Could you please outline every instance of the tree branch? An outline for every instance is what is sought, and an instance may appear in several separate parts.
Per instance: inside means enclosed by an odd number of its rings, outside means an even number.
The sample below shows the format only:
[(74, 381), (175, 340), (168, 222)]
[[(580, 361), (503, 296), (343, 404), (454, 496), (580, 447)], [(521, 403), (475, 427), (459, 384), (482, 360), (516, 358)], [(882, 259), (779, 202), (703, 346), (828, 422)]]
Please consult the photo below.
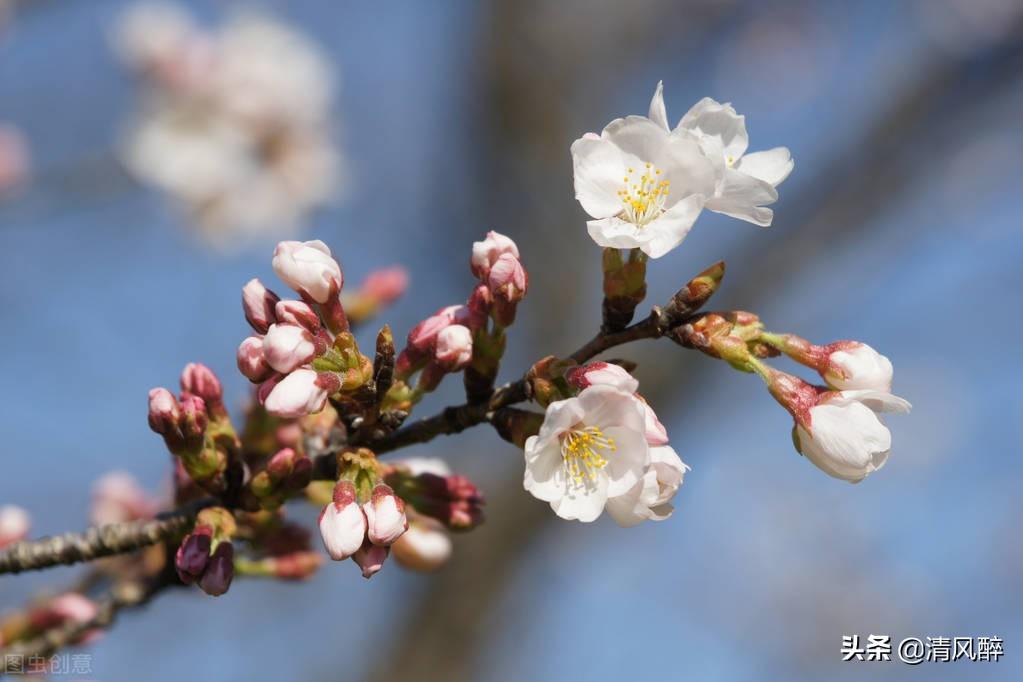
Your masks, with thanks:
[(113, 524), (91, 528), (81, 533), (67, 533), (31, 541), (20, 542), (0, 551), (0, 574), (42, 569), (58, 565), (77, 563), (128, 552), (160, 542), (184, 531), (199, 511), (218, 502), (213, 498), (205, 498), (171, 511), (162, 513), (152, 520)]

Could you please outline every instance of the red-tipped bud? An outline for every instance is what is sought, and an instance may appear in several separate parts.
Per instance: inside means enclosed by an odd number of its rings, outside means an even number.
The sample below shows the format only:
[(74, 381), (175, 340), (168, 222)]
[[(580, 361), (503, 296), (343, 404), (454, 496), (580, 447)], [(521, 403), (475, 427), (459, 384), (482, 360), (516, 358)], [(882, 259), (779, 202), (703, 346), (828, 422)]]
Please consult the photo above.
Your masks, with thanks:
[(163, 435), (175, 434), (180, 431), (181, 409), (177, 400), (171, 392), (164, 388), (154, 388), (149, 393), (149, 408), (148, 419), (150, 427), (154, 432)]
[(299, 326), (314, 334), (321, 328), (321, 321), (318, 314), (305, 302), (294, 300), (281, 300), (276, 304), (275, 311), (278, 324), (287, 324)]
[(181, 427), (182, 433), (186, 439), (201, 439), (205, 432), (209, 421), (205, 403), (202, 398), (194, 395), (188, 395), (181, 400)]
[(306, 329), (298, 325), (278, 323), (271, 326), (263, 340), (263, 354), (266, 361), (275, 371), (287, 374), (301, 366), (308, 363), (324, 350), (313, 335)]
[(280, 299), (276, 294), (265, 287), (260, 280), (253, 278), (242, 288), (242, 302), (246, 319), (255, 331), (261, 334), (265, 334), (270, 325), (276, 322), (275, 306)]
[(263, 338), (254, 336), (250, 336), (243, 340), (237, 351), (237, 365), (240, 371), (246, 378), (255, 383), (263, 382), (273, 374), (273, 370), (266, 361), (263, 352)]
[(367, 523), (362, 507), (358, 504), (355, 486), (351, 481), (344, 480), (338, 482), (334, 490), (332, 502), (325, 506), (320, 515), (318, 523), (322, 540), (329, 555), (335, 560), (343, 560), (355, 554), (363, 544), (366, 535)]
[(221, 383), (212, 370), (199, 363), (189, 363), (184, 369), (181, 378), (182, 395), (194, 395), (200, 397), (209, 406), (222, 404), (223, 392)]
[(408, 528), (408, 522), (405, 512), (405, 502), (395, 494), (392, 488), (385, 484), (378, 484), (373, 489), (370, 501), (362, 505), (367, 521), (367, 537), (373, 544), (381, 546), (388, 546), (400, 537)]

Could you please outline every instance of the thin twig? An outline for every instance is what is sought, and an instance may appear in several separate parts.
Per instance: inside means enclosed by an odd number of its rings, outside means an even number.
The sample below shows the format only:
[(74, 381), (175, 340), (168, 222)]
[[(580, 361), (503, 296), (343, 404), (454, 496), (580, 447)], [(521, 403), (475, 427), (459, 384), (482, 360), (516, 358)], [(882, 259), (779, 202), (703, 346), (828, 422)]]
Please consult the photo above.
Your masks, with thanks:
[(17, 543), (0, 551), (0, 574), (42, 569), (63, 564), (72, 564), (129, 552), (163, 541), (185, 530), (200, 510), (217, 502), (216, 498), (207, 498), (190, 503), (180, 508), (160, 514), (154, 520), (138, 521), (94, 527), (80, 533), (70, 533)]

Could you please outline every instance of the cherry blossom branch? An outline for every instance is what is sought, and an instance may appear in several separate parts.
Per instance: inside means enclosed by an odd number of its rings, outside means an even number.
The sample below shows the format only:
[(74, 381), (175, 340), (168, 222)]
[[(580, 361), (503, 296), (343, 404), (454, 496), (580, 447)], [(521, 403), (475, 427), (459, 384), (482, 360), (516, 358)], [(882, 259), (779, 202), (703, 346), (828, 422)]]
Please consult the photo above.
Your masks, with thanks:
[(215, 498), (206, 498), (191, 503), (180, 508), (160, 514), (153, 520), (111, 524), (92, 528), (80, 533), (67, 533), (31, 541), (22, 541), (0, 551), (0, 574), (42, 569), (58, 565), (92, 561), (103, 557), (130, 552), (168, 539), (187, 530), (191, 522), (199, 511), (216, 503)]
[(72, 620), (48, 630), (42, 634), (30, 640), (14, 643), (8, 647), (0, 650), (0, 658), (11, 655), (26, 658), (35, 656), (46, 657), (65, 647), (75, 644), (90, 632), (111, 627), (120, 610), (145, 605), (164, 589), (174, 584), (172, 574), (165, 573), (147, 583), (133, 582), (117, 584), (103, 597), (95, 601), (96, 607), (96, 615), (85, 621)]

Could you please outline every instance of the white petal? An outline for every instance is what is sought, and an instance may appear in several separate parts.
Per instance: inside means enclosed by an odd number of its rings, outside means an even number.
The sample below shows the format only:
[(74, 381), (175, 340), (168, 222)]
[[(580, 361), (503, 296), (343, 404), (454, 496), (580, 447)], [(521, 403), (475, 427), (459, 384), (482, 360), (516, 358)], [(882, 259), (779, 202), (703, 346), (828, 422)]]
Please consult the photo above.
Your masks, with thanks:
[(658, 218), (642, 228), (647, 233), (639, 241), (638, 247), (651, 258), (658, 258), (666, 254), (681, 244), (689, 232), (705, 205), (705, 199), (703, 195), (697, 194), (688, 197), (676, 203)]
[(585, 211), (594, 218), (605, 218), (616, 215), (622, 210), (621, 200), (617, 193), (622, 186), (627, 164), (619, 148), (607, 139), (584, 137), (573, 142), (571, 149), (573, 160), (575, 195)]
[(649, 107), (649, 119), (661, 126), (667, 131), (671, 129), (670, 128), (667, 117), (666, 109), (663, 98), (663, 81), (659, 81), (657, 85)]
[(597, 519), (603, 510), (608, 497), (607, 492), (608, 481), (606, 475), (598, 474), (595, 481), (590, 485), (584, 488), (573, 488), (563, 497), (551, 502), (551, 506), (557, 515), (568, 520), (578, 520), (582, 522), (591, 522)]
[(866, 390), (851, 390), (832, 392), (826, 397), (826, 404), (842, 406), (854, 403), (862, 403), (875, 412), (909, 413), (912, 407), (910, 403), (904, 399), (884, 391), (864, 389)]
[(742, 157), (734, 167), (739, 171), (764, 181), (775, 187), (785, 180), (794, 168), (794, 162), (787, 147), (777, 147), (769, 150), (747, 154)]
[(549, 502), (559, 499), (565, 494), (566, 488), (563, 461), (559, 446), (556, 442), (539, 451), (535, 451), (536, 435), (528, 439), (525, 445), (526, 459), (526, 466), (524, 476), (524, 489), (539, 499)]
[(606, 248), (638, 248), (644, 243), (642, 229), (633, 224), (614, 217), (587, 221), (588, 233), (597, 245)]
[(608, 513), (619, 526), (626, 527), (632, 527), (651, 518), (650, 507), (643, 501), (653, 497), (657, 492), (658, 486), (655, 472), (649, 470), (643, 478), (624, 494), (609, 498), (605, 506)]
[(625, 155), (623, 159), (627, 166), (642, 168), (641, 162), (653, 163), (665, 150), (669, 137), (669, 131), (647, 118), (640, 116), (628, 116), (628, 117), (614, 120), (605, 127), (602, 137), (617, 146)]
[[(538, 452), (548, 447), (552, 444), (559, 445), (559, 438), (563, 433), (581, 421), (585, 412), (585, 407), (581, 405), (578, 398), (571, 398), (565, 400), (552, 402), (548, 405), (544, 420), (538, 433), (534, 450)], [(529, 451), (527, 447), (527, 460)]]
[[(620, 426), (642, 435), (645, 430), (645, 415), (641, 401), (632, 394), (609, 385), (593, 385), (580, 392), (577, 399), (582, 410), (584, 423), (603, 429)], [(545, 420), (550, 418), (550, 412)]]
[(869, 408), (857, 401), (845, 405), (821, 404), (811, 409), (811, 431), (807, 431), (801, 426), (797, 426), (797, 435), (802, 453), (813, 463), (831, 476), (855, 483), (860, 481), (870, 473), (880, 468), (886, 462), (891, 446), (891, 433)]
[(623, 494), (642, 479), (650, 460), (649, 449), (642, 431), (638, 432), (622, 427), (612, 427), (602, 430), (606, 437), (614, 439), (616, 450), (605, 455), (608, 463), (605, 469), (608, 480), (607, 493), (612, 497)]
[(748, 146), (748, 137), (745, 127), (744, 116), (738, 115), (730, 104), (722, 104), (710, 98), (703, 98), (689, 110), (681, 120), (679, 126), (705, 137), (716, 137), (720, 140), (725, 156), (737, 160), (744, 154)]
[(778, 196), (776, 190), (768, 183), (730, 168), (725, 170), (723, 183), (717, 195), (706, 201), (705, 207), (710, 210), (763, 226), (771, 225), (774, 212), (761, 206), (776, 201)]

